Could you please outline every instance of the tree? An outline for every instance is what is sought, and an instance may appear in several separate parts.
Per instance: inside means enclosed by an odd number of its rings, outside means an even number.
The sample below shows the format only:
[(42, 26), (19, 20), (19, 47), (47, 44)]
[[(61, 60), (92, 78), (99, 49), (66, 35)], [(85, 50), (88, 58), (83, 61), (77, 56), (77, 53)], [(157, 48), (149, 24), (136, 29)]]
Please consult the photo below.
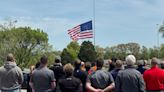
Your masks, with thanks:
[(99, 58), (104, 58), (104, 49), (99, 46), (95, 46), (96, 53), (96, 57)]
[(67, 48), (63, 49), (61, 56), (62, 60), (63, 63), (64, 61), (64, 64), (69, 63), (73, 63), (74, 60), (75, 62), (75, 58), (76, 60), (79, 52), (80, 47), (78, 43), (76, 42), (70, 42), (67, 46)]
[(110, 47), (106, 47), (105, 50), (104, 59), (106, 59), (117, 58), (117, 54), (116, 49), (117, 51), (117, 46), (114, 46)]
[(160, 26), (159, 31), (161, 34), (162, 32), (162, 37), (164, 37), (164, 23)]
[(140, 50), (140, 45), (137, 43), (128, 43), (127, 46), (128, 50), (131, 54), (135, 55), (135, 56), (138, 60), (139, 56)]
[(96, 59), (96, 52), (94, 47), (92, 43), (93, 42), (88, 41), (84, 41), (81, 45), (80, 50), (78, 56), (79, 59), (85, 62), (89, 62), (87, 61), (94, 62)]
[(149, 58), (149, 53), (148, 49), (144, 46), (142, 46), (141, 53), (139, 59), (148, 60)]
[(164, 59), (164, 44), (162, 44), (160, 48), (161, 48), (160, 51), (160, 58)]
[(4, 30), (0, 31), (0, 54), (2, 55), (1, 60), (3, 60), (7, 53), (14, 53), (15, 56), (17, 60), (17, 64), (21, 67), (27, 67), (31, 61), (35, 62), (33, 64), (39, 60), (35, 61), (32, 60), (37, 60), (33, 58), (36, 56), (37, 56), (37, 58), (43, 53), (44, 53), (49, 50), (50, 50), (51, 47), (50, 46), (48, 43), (48, 37), (47, 33), (46, 33), (39, 29), (32, 29), (29, 27), (23, 27), (15, 28), (16, 27), (7, 30)]
[(158, 47), (153, 47), (155, 48), (149, 48), (149, 56), (150, 58), (157, 57), (158, 57)]
[(64, 64), (64, 65), (68, 63), (71, 63), (73, 60), (73, 58), (66, 48), (64, 48), (61, 54), (62, 64)]

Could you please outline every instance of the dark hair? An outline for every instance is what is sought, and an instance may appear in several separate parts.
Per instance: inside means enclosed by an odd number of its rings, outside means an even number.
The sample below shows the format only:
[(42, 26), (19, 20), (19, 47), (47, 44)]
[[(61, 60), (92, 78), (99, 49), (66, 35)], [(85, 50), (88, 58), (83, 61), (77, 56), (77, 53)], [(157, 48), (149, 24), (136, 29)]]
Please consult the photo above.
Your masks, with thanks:
[(85, 67), (87, 72), (88, 71), (89, 71), (91, 67), (91, 63), (90, 62), (86, 62)]
[(96, 66), (100, 68), (102, 68), (104, 63), (104, 60), (102, 59), (97, 59), (96, 62)]
[(55, 59), (55, 63), (60, 63), (61, 61), (61, 57), (60, 56), (56, 56)]
[(35, 64), (35, 68), (38, 68), (40, 66), (40, 62), (39, 61)]
[(45, 63), (46, 65), (48, 61), (48, 57), (44, 55), (44, 57), (43, 55), (40, 59), (40, 63), (45, 65)]

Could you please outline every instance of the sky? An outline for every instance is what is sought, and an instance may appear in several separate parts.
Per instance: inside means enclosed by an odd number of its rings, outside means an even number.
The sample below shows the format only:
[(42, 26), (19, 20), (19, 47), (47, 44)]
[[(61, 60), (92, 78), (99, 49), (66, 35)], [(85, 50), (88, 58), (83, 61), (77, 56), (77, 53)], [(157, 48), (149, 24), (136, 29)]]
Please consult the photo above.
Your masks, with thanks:
[[(64, 48), (72, 41), (70, 37), (67, 33), (67, 30), (72, 28), (80, 24), (94, 19), (94, 15), (93, 10), (95, 10), (95, 45), (98, 45), (105, 48), (105, 47), (109, 46), (109, 47), (124, 43), (125, 44), (131, 42), (139, 43), (141, 45), (148, 47), (158, 46), (157, 38), (159, 37), (159, 44), (162, 44), (164, 39), (158, 34), (158, 30), (160, 26), (164, 20), (164, 0), (95, 0), (95, 9), (93, 7), (93, 0), (0, 0), (0, 23), (4, 23), (5, 19), (10, 19), (19, 21), (16, 24), (17, 27), (22, 26), (29, 26), (33, 28), (37, 28), (41, 29), (47, 33), (48, 33), (49, 43), (53, 46), (55, 50), (61, 50)], [(84, 39), (87, 40), (94, 42), (94, 39)], [(78, 42), (80, 43), (85, 40), (79, 40)]]

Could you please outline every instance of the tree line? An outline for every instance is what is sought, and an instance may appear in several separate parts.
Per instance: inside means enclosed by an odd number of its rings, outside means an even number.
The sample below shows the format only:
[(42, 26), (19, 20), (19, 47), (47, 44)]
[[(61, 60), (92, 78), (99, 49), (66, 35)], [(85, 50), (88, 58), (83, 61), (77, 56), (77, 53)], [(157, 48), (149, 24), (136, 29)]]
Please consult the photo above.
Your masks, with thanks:
[[(119, 45), (103, 48), (97, 45), (95, 46), (89, 41), (83, 41), (81, 45), (77, 42), (71, 42), (61, 51), (53, 50), (52, 46), (48, 41), (48, 34), (42, 30), (40, 29), (34, 29), (30, 27), (16, 27), (15, 28), (13, 20), (4, 25), (0, 23), (0, 65), (2, 65), (6, 58), (7, 53), (12, 53), (15, 55), (17, 62), (18, 66), (22, 68), (28, 67), (35, 64), (39, 59), (41, 55), (46, 54), (49, 58), (49, 64), (52, 64), (56, 55), (60, 55), (62, 59), (62, 63), (64, 64), (69, 63), (73, 63), (74, 60), (78, 58), (83, 61), (86, 62), (94, 62), (96, 59), (101, 58), (107, 59), (114, 58), (124, 60), (126, 55), (131, 54), (135, 55), (137, 59), (142, 59), (147, 60), (153, 57), (158, 57), (162, 59), (164, 58), (164, 44), (163, 44), (159, 47), (148, 48), (144, 46), (141, 46), (137, 43), (132, 42), (124, 44), (117, 44)], [(164, 26), (161, 26), (159, 31), (163, 33), (164, 31)]]

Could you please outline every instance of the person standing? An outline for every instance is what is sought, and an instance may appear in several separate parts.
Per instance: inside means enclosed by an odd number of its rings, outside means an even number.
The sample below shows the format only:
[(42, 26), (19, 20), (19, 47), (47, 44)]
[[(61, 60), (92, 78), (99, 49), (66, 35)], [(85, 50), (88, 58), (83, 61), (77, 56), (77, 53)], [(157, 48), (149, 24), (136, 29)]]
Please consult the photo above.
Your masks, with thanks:
[(80, 79), (77, 78), (73, 76), (73, 72), (74, 70), (73, 66), (69, 63), (65, 65), (64, 68), (65, 77), (61, 79), (59, 79), (58, 85), (57, 92), (82, 92), (82, 84), (80, 80)]
[(116, 78), (115, 85), (116, 83), (115, 92), (144, 92), (145, 88), (145, 86), (143, 78), (140, 72), (135, 69), (134, 64), (136, 63), (136, 59), (135, 56), (131, 55), (128, 55), (126, 58), (126, 62), (127, 66), (125, 70), (123, 70), (119, 71), (119, 72)]
[(111, 92), (114, 88), (115, 85), (114, 82), (112, 75), (110, 74), (111, 73), (103, 70), (102, 69), (104, 62), (104, 60), (103, 59), (100, 59), (96, 60), (96, 62), (97, 70), (89, 75), (87, 80), (86, 85), (87, 91), (92, 92)]
[(40, 60), (40, 66), (33, 71), (31, 75), (30, 83), (31, 89), (32, 87), (33, 92), (47, 92), (51, 90), (55, 90), (54, 89), (56, 86), (54, 75), (53, 71), (48, 68), (47, 67), (48, 58), (46, 56), (42, 56)]
[(115, 67), (115, 69), (114, 69), (110, 72), (113, 77), (114, 81), (115, 80), (119, 71), (123, 69), (122, 62), (121, 60), (116, 60)]
[(144, 67), (144, 60), (140, 60), (139, 62), (138, 60), (138, 66), (137, 70), (142, 74), (144, 73), (146, 69)]
[(54, 73), (56, 81), (56, 88), (55, 88), (53, 92), (56, 92), (56, 89), (58, 85), (57, 84), (58, 84), (58, 80), (64, 77), (64, 73), (63, 68), (61, 61), (61, 57), (60, 56), (56, 56), (55, 59), (54, 65), (51, 67), (50, 68)]
[(22, 84), (24, 79), (23, 80), (23, 75), (22, 71), (16, 64), (15, 58), (13, 54), (11, 53), (10, 52), (7, 56), (7, 60), (5, 61), (4, 66), (0, 67), (0, 88), (1, 92), (20, 92), (21, 84)]
[(81, 70), (81, 62), (78, 58), (77, 60), (75, 60), (74, 64), (75, 68), (73, 74), (73, 76), (81, 80), (83, 87), (83, 92), (86, 92), (86, 85), (87, 73), (85, 71)]
[(143, 75), (146, 85), (146, 91), (149, 92), (164, 92), (164, 71), (162, 69), (158, 68), (158, 61), (160, 61), (156, 58), (153, 58), (151, 62), (151, 67), (152, 65), (151, 69), (145, 71)]
[(56, 56), (55, 58), (55, 62), (53, 66), (49, 68), (54, 72), (55, 77), (56, 81), (56, 83), (57, 83), (59, 79), (63, 77), (64, 75), (63, 67), (61, 61), (61, 57), (60, 56)]

